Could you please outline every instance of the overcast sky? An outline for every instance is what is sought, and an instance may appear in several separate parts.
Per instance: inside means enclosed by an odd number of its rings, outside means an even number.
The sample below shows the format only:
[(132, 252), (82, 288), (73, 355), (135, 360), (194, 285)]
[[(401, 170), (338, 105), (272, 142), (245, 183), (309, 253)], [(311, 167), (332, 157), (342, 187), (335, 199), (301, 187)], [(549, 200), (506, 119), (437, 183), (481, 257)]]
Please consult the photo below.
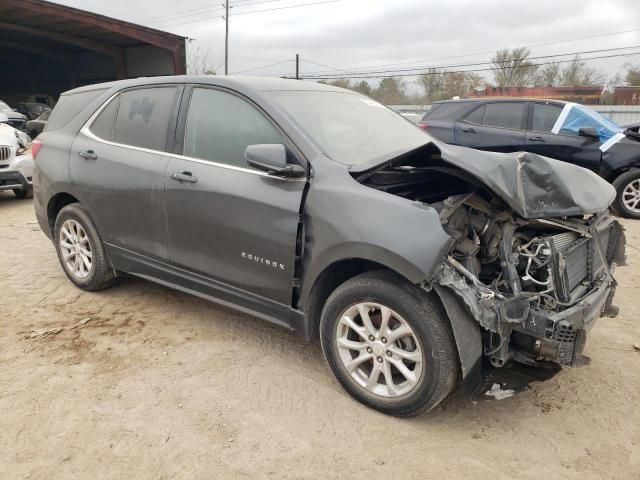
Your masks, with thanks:
[[(490, 0), (478, 1), (456, 0), (439, 1), (425, 0), (341, 0), (309, 6), (245, 14), (240, 13), (320, 2), (324, 0), (231, 0), (232, 8), (230, 31), (230, 71), (235, 73), (278, 62), (286, 62), (269, 68), (255, 70), (252, 74), (294, 74), (294, 54), (300, 53), (302, 74), (314, 72), (334, 72), (331, 68), (378, 70), (419, 66), (476, 63), (490, 60), (492, 51), (503, 47), (531, 46), (532, 55), (536, 56), (640, 45), (640, 0), (606, 0), (586, 2), (582, 0)], [(184, 35), (194, 39), (191, 45), (212, 50), (212, 67), (221, 74), (224, 68), (224, 23), (220, 5), (224, 0), (58, 0), (56, 2)], [(597, 60), (588, 63), (611, 75), (622, 70), (625, 62), (640, 63), (639, 55)], [(632, 32), (571, 41), (566, 40), (636, 29)], [(606, 52), (592, 55), (610, 55), (621, 52)], [(628, 52), (640, 52), (639, 47)]]

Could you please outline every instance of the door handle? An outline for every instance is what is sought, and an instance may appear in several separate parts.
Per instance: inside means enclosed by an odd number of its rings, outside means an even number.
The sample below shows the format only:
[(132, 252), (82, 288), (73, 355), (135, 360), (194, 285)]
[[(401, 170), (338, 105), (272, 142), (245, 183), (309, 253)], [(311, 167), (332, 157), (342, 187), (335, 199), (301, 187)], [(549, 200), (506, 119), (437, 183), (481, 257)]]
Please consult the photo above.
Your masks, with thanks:
[(470, 127), (467, 127), (462, 129), (462, 132), (469, 133), (476, 133), (476, 131), (475, 129)]
[(96, 160), (98, 159), (98, 155), (92, 150), (87, 150), (85, 151), (81, 151), (79, 152), (79, 156), (86, 160)]
[(544, 138), (543, 138), (539, 136), (535, 136), (537, 137), (533, 137), (529, 138), (529, 141), (534, 142), (545, 142)]
[(171, 178), (181, 183), (185, 182), (190, 183), (197, 183), (198, 180), (197, 177), (193, 176), (191, 172), (184, 171), (186, 172), (175, 172), (171, 174)]

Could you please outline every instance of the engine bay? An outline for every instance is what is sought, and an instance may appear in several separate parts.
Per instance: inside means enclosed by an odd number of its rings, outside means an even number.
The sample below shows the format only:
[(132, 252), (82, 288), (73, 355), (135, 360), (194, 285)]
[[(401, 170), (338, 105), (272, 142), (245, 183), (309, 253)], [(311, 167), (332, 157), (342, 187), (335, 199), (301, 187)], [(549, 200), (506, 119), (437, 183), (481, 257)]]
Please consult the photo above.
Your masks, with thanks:
[(624, 256), (624, 237), (621, 226), (605, 213), (556, 218), (524, 219), (468, 172), (447, 164), (440, 159), (437, 150), (428, 155), (415, 156), (356, 177), (363, 184), (410, 200), (428, 204), (437, 211), (443, 228), (454, 241), (453, 245), (434, 280), (454, 291), (482, 327), (484, 356), (494, 367), (501, 367), (511, 360), (528, 365), (539, 365), (546, 362), (564, 365), (576, 365), (586, 360), (581, 355), (589, 320), (574, 313), (580, 305), (603, 303), (598, 315), (616, 316), (617, 311), (610, 299), (595, 298), (595, 293), (616, 284), (611, 272), (613, 263), (622, 263)]

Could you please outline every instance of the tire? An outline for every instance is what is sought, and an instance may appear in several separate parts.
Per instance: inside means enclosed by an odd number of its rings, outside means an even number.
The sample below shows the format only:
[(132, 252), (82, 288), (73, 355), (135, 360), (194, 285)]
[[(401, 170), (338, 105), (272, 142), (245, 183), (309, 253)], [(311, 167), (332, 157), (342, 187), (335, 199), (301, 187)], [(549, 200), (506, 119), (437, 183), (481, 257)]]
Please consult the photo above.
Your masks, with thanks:
[[(98, 291), (109, 287), (115, 279), (115, 272), (109, 261), (106, 251), (98, 232), (86, 209), (77, 202), (64, 207), (57, 216), (54, 229), (54, 242), (60, 263), (67, 276), (78, 288), (89, 291)], [(90, 268), (82, 259), (83, 254), (89, 260)], [(74, 232), (76, 240), (73, 240)], [(74, 246), (78, 244), (78, 249)], [(69, 252), (73, 252), (69, 257)]]
[(14, 189), (13, 192), (17, 198), (24, 199), (29, 198), (33, 198), (33, 190), (30, 186), (30, 188), (24, 189)]
[[(357, 276), (345, 282), (330, 295), (323, 309), (320, 324), (320, 337), (325, 358), (336, 378), (349, 394), (362, 403), (381, 412), (397, 416), (411, 416), (433, 409), (452, 391), (458, 377), (458, 357), (449, 322), (438, 300), (391, 271), (374, 271)], [(363, 304), (371, 325), (378, 331), (375, 342), (367, 341), (362, 334), (368, 333), (358, 309)], [(384, 338), (381, 325), (385, 307), (391, 311), (388, 331), (389, 339)], [(411, 329), (412, 334), (393, 340), (394, 331), (407, 326)], [(367, 357), (365, 353), (372, 356), (371, 360), (363, 362), (350, 373), (346, 365)], [(369, 382), (366, 377), (371, 378), (377, 361), (381, 370), (377, 381)], [(400, 362), (404, 363), (405, 370), (414, 375), (404, 376), (396, 366)], [(408, 354), (422, 362), (420, 366), (405, 359)], [(349, 346), (358, 345), (358, 352), (344, 347), (345, 340)], [(346, 325), (353, 325), (346, 317), (352, 319), (359, 332)], [(388, 373), (393, 379), (391, 388), (388, 381)], [(367, 344), (366, 349), (362, 349), (361, 343)], [(410, 377), (415, 379), (412, 387)]]
[[(613, 203), (614, 209), (622, 216), (627, 218), (640, 219), (640, 169), (632, 169), (618, 176), (612, 183), (616, 190), (616, 197)], [(629, 201), (636, 201), (633, 196), (634, 189), (637, 189), (639, 193), (637, 206), (633, 208), (625, 203), (625, 198)]]

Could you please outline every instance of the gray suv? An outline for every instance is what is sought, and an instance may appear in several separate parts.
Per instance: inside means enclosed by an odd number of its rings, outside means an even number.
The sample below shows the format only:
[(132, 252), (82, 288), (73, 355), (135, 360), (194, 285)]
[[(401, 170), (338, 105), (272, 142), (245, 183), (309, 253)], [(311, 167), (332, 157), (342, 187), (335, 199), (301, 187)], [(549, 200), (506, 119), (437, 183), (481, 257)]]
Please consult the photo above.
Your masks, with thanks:
[(238, 309), (300, 333), (308, 341), (319, 339), (329, 366), (344, 388), (360, 402), (386, 413), (404, 416), (433, 408), (457, 386), (478, 388), (485, 370), (524, 364), (538, 368), (582, 365), (586, 333), (600, 315), (615, 315), (613, 266), (624, 261), (624, 236), (620, 226), (606, 211), (616, 192), (606, 181), (586, 169), (528, 153), (498, 154), (442, 144), (387, 108), (357, 93), (314, 83), (278, 79), (214, 76), (149, 78), (82, 87), (63, 94), (35, 146), (35, 209), (41, 229), (53, 240), (63, 271), (78, 288), (93, 291), (108, 288), (122, 271)]

